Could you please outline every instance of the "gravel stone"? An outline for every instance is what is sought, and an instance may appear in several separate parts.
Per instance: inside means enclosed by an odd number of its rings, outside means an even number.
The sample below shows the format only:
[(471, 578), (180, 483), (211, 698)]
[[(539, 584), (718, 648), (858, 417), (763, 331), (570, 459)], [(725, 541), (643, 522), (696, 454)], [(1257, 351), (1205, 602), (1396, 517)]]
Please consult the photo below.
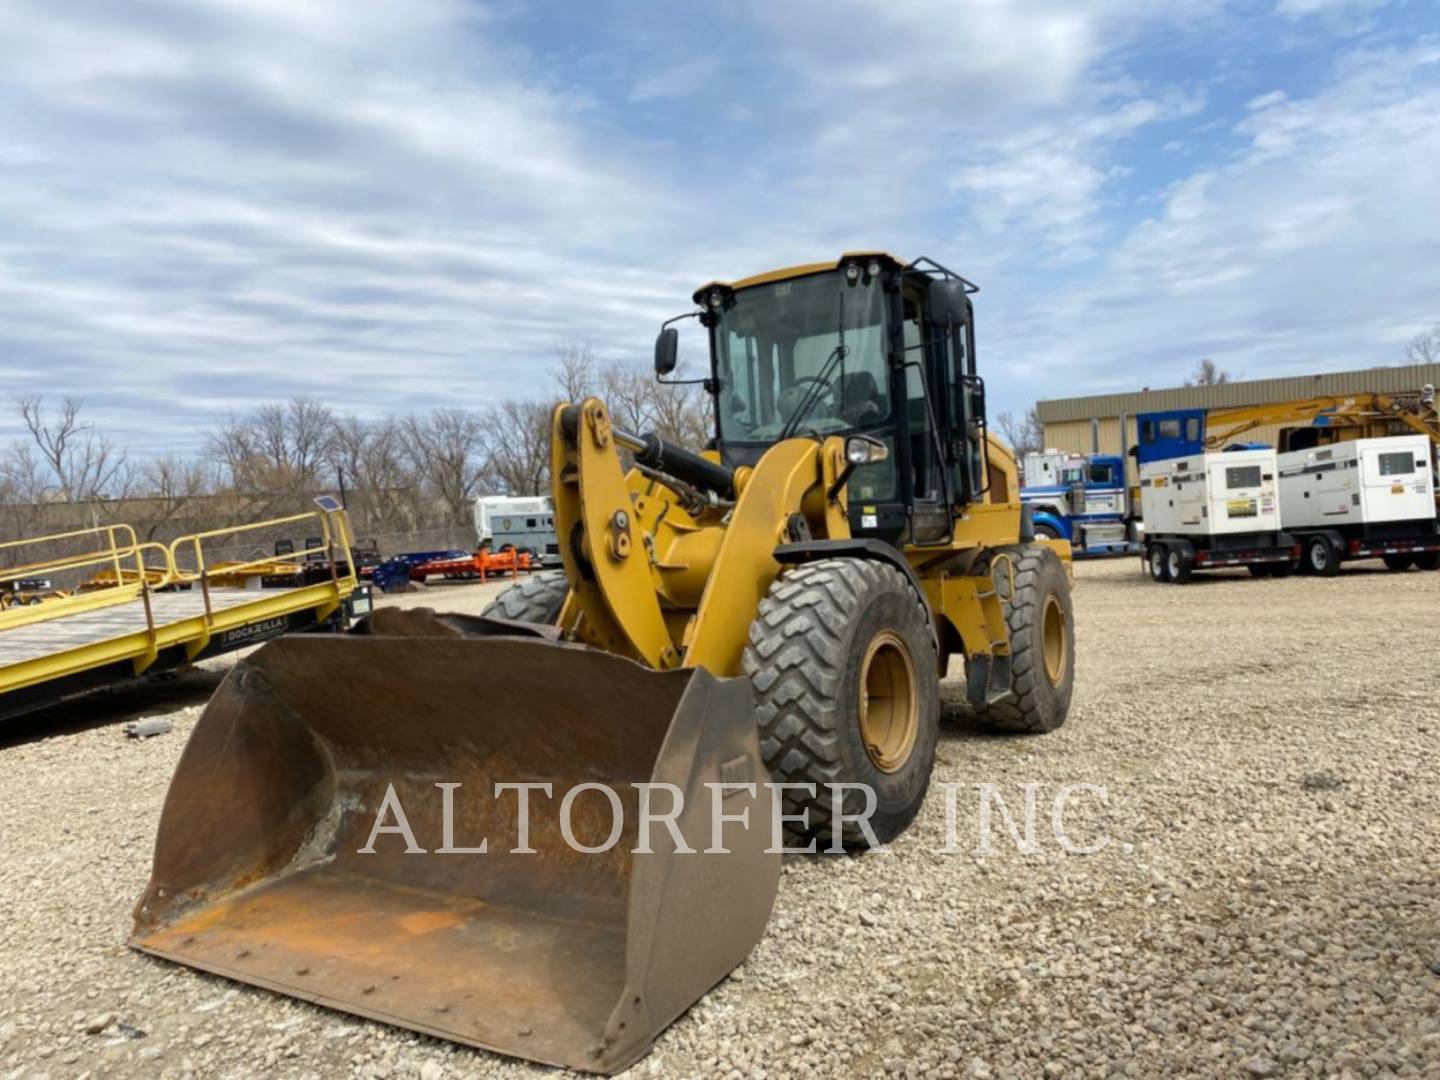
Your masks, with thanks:
[[(1150, 583), (1134, 558), (1076, 564), (1077, 678), (1070, 719), (1058, 732), (1034, 738), (998, 738), (967, 721), (959, 663), (943, 687), (948, 709), (930, 794), (913, 827), (881, 854), (789, 857), (770, 928), (744, 965), (665, 1031), (633, 1074), (640, 1077), (1435, 1076), (1440, 1058), (1440, 896), (1433, 866), (1440, 831), (1439, 574), (1351, 563), (1335, 578), (1258, 579), (1222, 572), (1177, 588)], [(326, 1010), (141, 955), (125, 947), (133, 905), (147, 881), (159, 808), (187, 735), (227, 661), (188, 676), (74, 703), (0, 727), (0, 911), (0, 1077), (307, 1077), (408, 1078), (555, 1077), (551, 1070)], [(1022, 833), (1027, 784), (1036, 784), (1035, 851), (1018, 852), (999, 810), (992, 812), (990, 851), (980, 851), (980, 784), (991, 784)], [(478, 613), (504, 584), (437, 587), (379, 602)], [(1111, 841), (1092, 855), (1067, 854), (1050, 830), (1056, 797), (1062, 786), (1072, 785), (1062, 822), (1075, 846)], [(165, 738), (126, 740), (120, 727), (138, 717), (168, 719), (177, 730)], [(954, 785), (954, 836), (947, 835), (947, 785)]]

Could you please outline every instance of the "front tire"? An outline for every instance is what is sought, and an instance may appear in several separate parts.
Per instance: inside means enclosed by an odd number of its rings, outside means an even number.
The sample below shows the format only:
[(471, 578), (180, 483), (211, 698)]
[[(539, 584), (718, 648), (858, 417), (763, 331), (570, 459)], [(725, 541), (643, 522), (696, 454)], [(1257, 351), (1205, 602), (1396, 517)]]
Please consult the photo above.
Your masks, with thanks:
[(1057, 529), (1050, 525), (1041, 523), (1034, 526), (1034, 531), (1036, 539), (1041, 539), (1058, 540), (1062, 538), (1060, 533)]
[(554, 625), (558, 620), (569, 590), (568, 581), (563, 571), (534, 573), (528, 578), (510, 586), (500, 593), (495, 600), (482, 610), (482, 617), (495, 617), (539, 625)]
[[(980, 706), (975, 712), (976, 721), (993, 730), (1010, 733), (1041, 734), (1060, 728), (1067, 716), (1074, 682), (1074, 617), (1069, 581), (1058, 557), (1048, 548), (1028, 545), (996, 549), (983, 555), (973, 573), (989, 572), (1004, 603), (1011, 650), (1011, 694), (999, 702)], [(1014, 592), (1011, 596), (1011, 576), (1002, 562), (993, 559), (998, 552), (1009, 556), (1013, 569)]]
[[(784, 813), (807, 816), (805, 823), (787, 822), (787, 829), (804, 840), (815, 838), (820, 846), (863, 847), (867, 839), (856, 823), (846, 822), (837, 838), (832, 821), (832, 783), (863, 783), (875, 793), (876, 807), (869, 822), (879, 843), (891, 841), (910, 824), (924, 800), (934, 763), (939, 711), (938, 660), (926, 605), (901, 570), (883, 563), (853, 557), (813, 561), (787, 570), (771, 586), (751, 624), (742, 664), (755, 690), (763, 759), (776, 782), (816, 785), (814, 796), (803, 790), (784, 790)], [(842, 807), (847, 815), (865, 808), (865, 792), (852, 788), (844, 793)]]

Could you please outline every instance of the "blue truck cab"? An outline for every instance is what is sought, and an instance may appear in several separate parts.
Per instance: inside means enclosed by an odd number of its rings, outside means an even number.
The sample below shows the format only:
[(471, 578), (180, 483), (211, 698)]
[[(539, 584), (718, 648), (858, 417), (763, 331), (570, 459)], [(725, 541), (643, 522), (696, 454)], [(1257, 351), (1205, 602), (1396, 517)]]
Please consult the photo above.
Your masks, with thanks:
[(1205, 421), (1206, 413), (1204, 409), (1183, 409), (1142, 413), (1137, 418), (1137, 442), (1135, 448), (1136, 461), (1139, 465), (1183, 457), (1204, 452)]
[(1136, 530), (1129, 504), (1124, 459), (1117, 455), (1088, 455), (1049, 449), (1024, 456), (1021, 500), (1031, 511), (1037, 535), (1069, 540), (1076, 556), (1131, 553), (1138, 550)]

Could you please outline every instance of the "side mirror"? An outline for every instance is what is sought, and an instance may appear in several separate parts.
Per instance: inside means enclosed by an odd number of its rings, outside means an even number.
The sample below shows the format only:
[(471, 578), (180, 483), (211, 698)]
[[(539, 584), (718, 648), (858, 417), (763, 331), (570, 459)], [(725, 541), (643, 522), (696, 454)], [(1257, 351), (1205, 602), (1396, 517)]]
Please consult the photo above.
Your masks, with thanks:
[(954, 279), (932, 280), (929, 290), (929, 302), (930, 316), (936, 324), (943, 325), (948, 322), (957, 325), (968, 322), (971, 308), (967, 295), (966, 283), (962, 280)]
[(677, 364), (678, 356), (678, 330), (673, 327), (665, 327), (658, 335), (655, 343), (654, 368), (657, 377), (662, 377), (673, 372)]

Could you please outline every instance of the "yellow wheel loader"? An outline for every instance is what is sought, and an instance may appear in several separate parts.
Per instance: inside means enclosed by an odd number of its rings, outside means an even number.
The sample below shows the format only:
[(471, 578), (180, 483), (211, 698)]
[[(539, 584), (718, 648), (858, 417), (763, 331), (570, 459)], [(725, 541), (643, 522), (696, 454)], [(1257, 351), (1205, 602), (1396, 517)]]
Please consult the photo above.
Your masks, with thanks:
[[(618, 427), (600, 399), (558, 405), (551, 420), (552, 494), (564, 569), (512, 586), (479, 618), (383, 608), (348, 636), (277, 639), (236, 666), (196, 724), (163, 810), (151, 883), (137, 906), (133, 945), (147, 952), (365, 1016), (539, 1061), (601, 1072), (619, 1071), (642, 1055), (662, 1030), (743, 959), (763, 933), (778, 885), (781, 847), (835, 851), (894, 839), (923, 803), (935, 758), (941, 678), (959, 655), (974, 717), (1002, 731), (1049, 732), (1066, 719), (1074, 655), (1068, 545), (1035, 540), (1019, 498), (1015, 457), (986, 429), (984, 384), (976, 369), (971, 283), (935, 262), (864, 252), (698, 289), (692, 313), (709, 334), (715, 438), (702, 452)], [(673, 376), (679, 332), (668, 322), (656, 342), (657, 377)]]

